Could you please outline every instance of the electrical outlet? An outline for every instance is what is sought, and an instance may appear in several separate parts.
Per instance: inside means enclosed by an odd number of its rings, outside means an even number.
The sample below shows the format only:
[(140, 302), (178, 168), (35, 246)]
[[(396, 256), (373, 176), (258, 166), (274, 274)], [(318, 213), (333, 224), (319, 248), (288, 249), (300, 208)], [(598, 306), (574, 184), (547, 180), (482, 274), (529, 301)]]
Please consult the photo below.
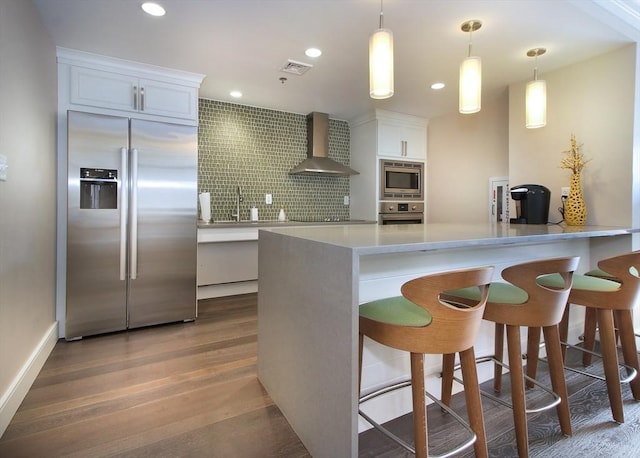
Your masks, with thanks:
[(343, 204), (348, 206), (350, 201), (349, 196), (344, 196), (343, 200)]
[(570, 188), (568, 187), (561, 187), (561, 197), (568, 197)]
[(267, 205), (271, 205), (273, 203), (272, 198), (272, 194), (265, 194), (265, 202)]

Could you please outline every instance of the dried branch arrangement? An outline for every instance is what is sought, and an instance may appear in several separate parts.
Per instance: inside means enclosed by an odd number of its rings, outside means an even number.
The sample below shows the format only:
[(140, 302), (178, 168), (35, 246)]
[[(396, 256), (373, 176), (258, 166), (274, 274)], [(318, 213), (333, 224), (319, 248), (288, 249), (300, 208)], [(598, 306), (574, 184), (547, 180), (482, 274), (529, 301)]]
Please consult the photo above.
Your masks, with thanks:
[(581, 172), (584, 167), (591, 159), (585, 160), (584, 156), (581, 150), (582, 148), (582, 144), (578, 144), (574, 134), (571, 134), (570, 145), (571, 143), (571, 148), (562, 152), (568, 155), (564, 158), (563, 158), (561, 162), (561, 168), (565, 169), (569, 169), (575, 174)]

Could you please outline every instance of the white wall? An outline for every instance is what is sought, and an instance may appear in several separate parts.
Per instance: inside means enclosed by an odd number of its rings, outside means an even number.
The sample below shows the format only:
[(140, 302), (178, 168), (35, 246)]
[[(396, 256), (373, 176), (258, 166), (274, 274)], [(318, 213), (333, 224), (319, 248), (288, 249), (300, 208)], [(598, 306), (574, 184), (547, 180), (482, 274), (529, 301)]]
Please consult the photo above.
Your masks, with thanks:
[(2, 434), (56, 340), (56, 327), (54, 319), (55, 257), (55, 189), (56, 175), (55, 152), (56, 73), (55, 48), (47, 34), (32, 3), (24, 0), (0, 0), (0, 154), (8, 157), (8, 180), (0, 183), (0, 435)]
[[(575, 134), (577, 141), (582, 144), (585, 157), (591, 160), (582, 172), (583, 189), (588, 212), (587, 225), (631, 225), (632, 211), (634, 99), (635, 86), (636, 49), (635, 44), (553, 72), (540, 74), (540, 79), (547, 80), (548, 102), (547, 126), (539, 129), (525, 129), (524, 124), (524, 91), (526, 82), (511, 85), (509, 95), (509, 174), (512, 185), (527, 183), (543, 184), (551, 190), (550, 222), (562, 219), (557, 209), (560, 205), (560, 187), (569, 186), (571, 171), (560, 168), (560, 161), (565, 155), (561, 152), (569, 149), (571, 133)], [(544, 63), (543, 57), (539, 62), (542, 71)]]
[(489, 191), (489, 177), (508, 176), (508, 95), (506, 91), (501, 97), (493, 100), (483, 100), (482, 110), (478, 113), (470, 115), (452, 114), (430, 119), (428, 129), (428, 154), (426, 167), (427, 183), (427, 223), (450, 222), (484, 222), (488, 221)]

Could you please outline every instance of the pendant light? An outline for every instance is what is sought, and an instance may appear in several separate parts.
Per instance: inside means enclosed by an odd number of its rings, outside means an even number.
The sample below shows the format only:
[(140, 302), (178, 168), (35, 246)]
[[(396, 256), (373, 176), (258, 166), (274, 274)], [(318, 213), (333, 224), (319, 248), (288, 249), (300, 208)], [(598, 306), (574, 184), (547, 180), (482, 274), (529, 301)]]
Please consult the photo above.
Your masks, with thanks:
[(393, 34), (391, 30), (383, 28), (383, 19), (382, 0), (381, 1), (379, 28), (370, 37), (369, 46), (370, 96), (374, 99), (385, 99), (391, 97), (394, 93), (393, 37)]
[(481, 81), (482, 77), (481, 70), (481, 57), (471, 55), (472, 47), (472, 33), (480, 28), (482, 24), (480, 20), (471, 20), (461, 24), (461, 31), (469, 33), (468, 56), (461, 64), (460, 68), (459, 83), (459, 112), (465, 114), (475, 113), (481, 110)]
[(546, 104), (547, 100), (546, 93), (546, 81), (538, 79), (537, 57), (544, 54), (547, 50), (544, 48), (535, 48), (527, 51), (527, 56), (531, 57), (535, 57), (535, 63), (533, 80), (526, 83), (525, 99), (526, 127), (531, 129), (543, 127), (546, 125)]

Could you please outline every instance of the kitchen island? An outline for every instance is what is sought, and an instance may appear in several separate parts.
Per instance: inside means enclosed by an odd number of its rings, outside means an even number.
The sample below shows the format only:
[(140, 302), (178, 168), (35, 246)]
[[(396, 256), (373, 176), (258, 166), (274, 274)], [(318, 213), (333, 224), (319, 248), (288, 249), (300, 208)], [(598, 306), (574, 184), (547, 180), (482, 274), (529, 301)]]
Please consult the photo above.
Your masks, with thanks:
[[(361, 225), (326, 227), (301, 227), (261, 230), (259, 234), (258, 377), (313, 457), (354, 457), (358, 455), (358, 305), (367, 301), (400, 294), (400, 286), (406, 281), (428, 273), (490, 264), (496, 267), (495, 280), (499, 279), (499, 272), (509, 265), (541, 258), (580, 255), (580, 273), (594, 267), (597, 259), (632, 250), (634, 229), (615, 227), (566, 227), (558, 225), (479, 224)], [(408, 373), (408, 356), (366, 340), (363, 368), (363, 392), (387, 381), (404, 378)], [(372, 415), (381, 422), (410, 410), (410, 402), (406, 396), (379, 402)], [(478, 355), (490, 354), (492, 350), (492, 327), (484, 324), (475, 350)], [(432, 356), (425, 359), (428, 390), (438, 386), (439, 358)], [(570, 328), (570, 339), (576, 339), (580, 326), (580, 313), (574, 313)], [(489, 371), (480, 371), (481, 381), (491, 378)]]
[(375, 221), (361, 220), (342, 220), (333, 219), (326, 221), (283, 221), (271, 220), (249, 221), (218, 221), (209, 223), (199, 222), (197, 236), (198, 243), (197, 294), (198, 299), (203, 299), (251, 293), (257, 292), (258, 266), (258, 233), (260, 229), (291, 227), (308, 227), (316, 225), (329, 226), (360, 224), (375, 224)]

